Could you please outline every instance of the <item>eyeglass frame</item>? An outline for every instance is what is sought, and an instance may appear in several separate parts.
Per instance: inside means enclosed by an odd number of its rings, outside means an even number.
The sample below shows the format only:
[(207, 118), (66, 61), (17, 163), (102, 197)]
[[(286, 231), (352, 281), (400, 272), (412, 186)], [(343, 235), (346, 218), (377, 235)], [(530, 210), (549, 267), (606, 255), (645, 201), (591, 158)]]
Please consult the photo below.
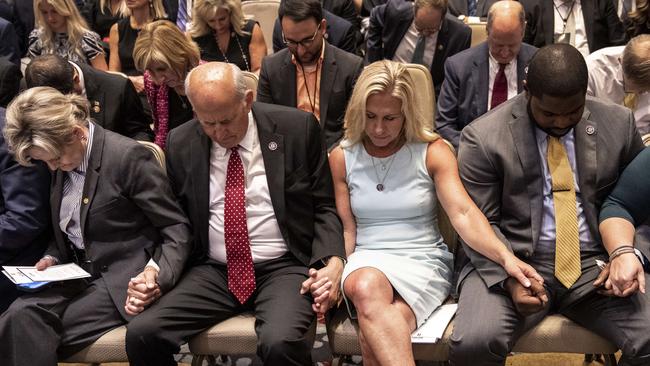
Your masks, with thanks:
[(319, 23), (317, 28), (312, 37), (310, 38), (306, 38), (299, 41), (287, 40), (283, 31), (282, 32), (282, 42), (289, 48), (295, 49), (299, 47), (301, 45), (305, 48), (306, 48), (312, 45), (315, 40), (316, 37), (321, 28), (321, 24)]

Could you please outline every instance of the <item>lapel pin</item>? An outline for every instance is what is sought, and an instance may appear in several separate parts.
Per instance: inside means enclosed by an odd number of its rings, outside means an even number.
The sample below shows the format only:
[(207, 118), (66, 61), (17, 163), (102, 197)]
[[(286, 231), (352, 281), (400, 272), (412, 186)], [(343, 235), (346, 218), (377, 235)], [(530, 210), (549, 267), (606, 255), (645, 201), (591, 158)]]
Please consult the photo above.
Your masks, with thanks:
[(596, 132), (595, 127), (591, 126), (593, 125), (589, 125), (587, 126), (586, 126), (585, 130), (588, 135), (592, 135)]
[(444, 46), (445, 45), (440, 44), (439, 46), (438, 44), (438, 50), (443, 50)]
[(86, 196), (84, 199), (83, 197), (83, 204), (86, 204), (86, 206), (89, 202), (89, 200)]
[(275, 141), (271, 141), (270, 143), (269, 141), (268, 147), (271, 151), (275, 151), (278, 147), (278, 145)]
[(101, 110), (100, 106), (98, 101), (94, 101), (93, 106), (93, 112), (95, 113), (99, 113)]

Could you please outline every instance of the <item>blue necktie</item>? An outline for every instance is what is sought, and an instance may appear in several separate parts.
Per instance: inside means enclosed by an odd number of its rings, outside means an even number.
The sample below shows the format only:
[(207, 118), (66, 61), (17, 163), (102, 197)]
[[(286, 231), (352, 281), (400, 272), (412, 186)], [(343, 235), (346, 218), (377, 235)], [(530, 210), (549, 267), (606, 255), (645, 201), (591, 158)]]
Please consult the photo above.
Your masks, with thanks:
[(187, 0), (178, 0), (178, 8), (177, 19), (176, 23), (179, 29), (184, 32), (186, 31), (187, 15)]
[(477, 14), (477, 0), (468, 0), (468, 16), (476, 16)]
[(411, 63), (417, 64), (421, 64), (425, 66), (429, 66), (424, 64), (424, 53), (426, 42), (426, 37), (422, 35), (420, 35), (417, 41), (416, 46), (412, 55)]

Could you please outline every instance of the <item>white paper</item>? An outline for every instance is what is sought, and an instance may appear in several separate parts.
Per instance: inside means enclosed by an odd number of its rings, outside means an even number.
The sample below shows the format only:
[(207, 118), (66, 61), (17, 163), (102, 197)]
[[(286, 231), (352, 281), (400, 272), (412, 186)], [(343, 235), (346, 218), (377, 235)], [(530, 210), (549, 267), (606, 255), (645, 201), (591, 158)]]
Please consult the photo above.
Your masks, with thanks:
[(411, 338), (412, 343), (435, 343), (441, 339), (448, 325), (456, 312), (457, 304), (446, 304), (448, 305), (443, 305), (434, 311), (432, 315), (428, 318), (426, 322), (412, 333)]
[(51, 266), (42, 271), (38, 271), (34, 266), (3, 266), (3, 268), (7, 273), (9, 278), (16, 284), (23, 283), (46, 281), (59, 281), (83, 278), (92, 276), (76, 264), (74, 263), (69, 263), (65, 264)]

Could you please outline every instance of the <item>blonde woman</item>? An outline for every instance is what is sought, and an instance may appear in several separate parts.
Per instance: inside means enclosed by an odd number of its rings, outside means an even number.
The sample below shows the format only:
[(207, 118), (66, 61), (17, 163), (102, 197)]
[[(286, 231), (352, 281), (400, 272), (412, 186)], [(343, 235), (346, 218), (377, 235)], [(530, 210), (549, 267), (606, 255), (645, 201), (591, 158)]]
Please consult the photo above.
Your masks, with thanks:
[(144, 74), (144, 84), (148, 102), (151, 107), (154, 124), (155, 143), (164, 148), (168, 132), (172, 129), (192, 119), (193, 115), (192, 107), (185, 94), (184, 81), (187, 74), (190, 70), (199, 64), (200, 58), (199, 48), (192, 40), (178, 29), (175, 24), (164, 20), (148, 23), (142, 30), (135, 44), (133, 55), (136, 68)]
[(532, 267), (518, 260), (496, 236), (486, 219), (465, 191), (458, 175), (456, 159), (449, 145), (431, 130), (430, 122), (415, 109), (415, 86), (404, 65), (390, 61), (379, 61), (365, 68), (355, 86), (345, 117), (345, 136), (340, 146), (334, 149), (329, 158), (334, 182), (337, 211), (343, 223), (345, 244), (348, 261), (343, 273), (341, 285), (349, 310), (353, 304), (358, 317), (364, 365), (414, 365), (410, 336), (448, 296), (451, 286), (453, 259), (439, 232), (436, 213), (438, 199), (460, 236), (475, 249), (501, 265), (524, 284), (530, 286), (529, 276), (540, 286), (542, 280)]
[(142, 74), (136, 69), (133, 58), (133, 52), (136, 40), (141, 29), (147, 24), (158, 19), (164, 19), (166, 16), (162, 0), (126, 0), (127, 9), (126, 16), (111, 27), (109, 40), (110, 50), (109, 70), (114, 71), (121, 72), (129, 76), (139, 94), (144, 91), (144, 82)]
[(111, 27), (120, 19), (124, 17), (128, 10), (127, 9), (125, 0), (89, 0), (83, 8), (82, 13), (91, 28), (96, 32), (97, 32), (103, 41), (107, 42), (108, 40)]
[(201, 50), (201, 58), (206, 61), (218, 61), (236, 64), (241, 70), (259, 73), (262, 59), (267, 53), (266, 45), (263, 34), (259, 25), (255, 20), (245, 20), (241, 7), (241, 2), (236, 0), (195, 0), (193, 7), (193, 20), (190, 32), (193, 39), (199, 46)]
[(87, 24), (80, 14), (73, 0), (34, 0), (34, 8), (36, 27), (29, 35), (28, 57), (32, 58), (44, 54), (57, 54), (74, 62), (90, 64), (97, 69), (104, 70), (108, 69), (99, 35), (88, 28)]

